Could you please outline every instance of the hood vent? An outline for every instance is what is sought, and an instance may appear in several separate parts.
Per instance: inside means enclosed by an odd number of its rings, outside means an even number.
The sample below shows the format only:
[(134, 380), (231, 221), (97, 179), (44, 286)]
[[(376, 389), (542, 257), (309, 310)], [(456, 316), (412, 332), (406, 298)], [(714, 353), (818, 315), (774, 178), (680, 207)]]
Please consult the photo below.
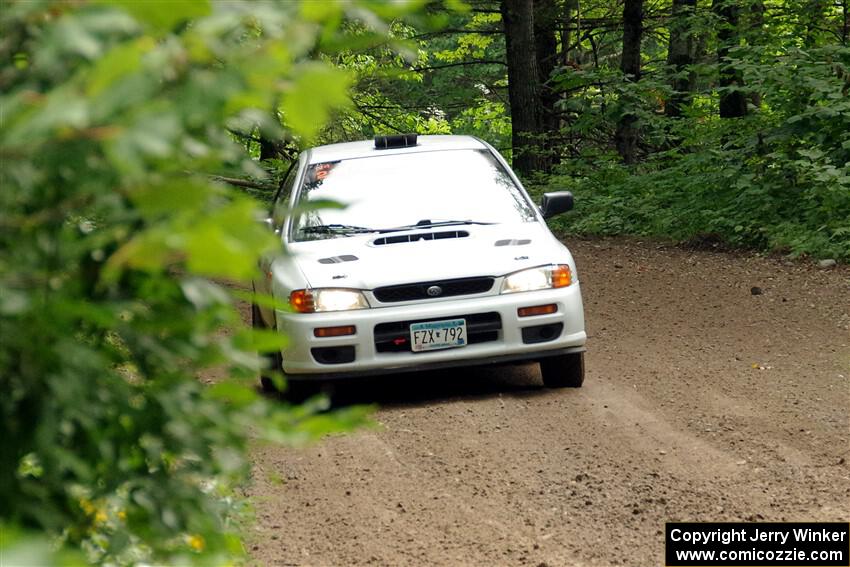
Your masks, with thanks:
[(531, 239), (502, 239), (504, 240), (499, 240), (495, 242), (495, 246), (499, 247), (504, 246), (518, 246), (527, 245), (531, 243)]
[(358, 257), (351, 255), (342, 255), (333, 257), (322, 258), (317, 261), (321, 264), (333, 264), (358, 260)]
[(376, 239), (373, 242), (374, 245), (382, 245), (413, 242), (421, 240), (436, 240), (469, 237), (469, 232), (460, 230), (462, 231), (453, 231), (433, 232), (410, 234), (405, 234), (393, 236), (389, 236)]

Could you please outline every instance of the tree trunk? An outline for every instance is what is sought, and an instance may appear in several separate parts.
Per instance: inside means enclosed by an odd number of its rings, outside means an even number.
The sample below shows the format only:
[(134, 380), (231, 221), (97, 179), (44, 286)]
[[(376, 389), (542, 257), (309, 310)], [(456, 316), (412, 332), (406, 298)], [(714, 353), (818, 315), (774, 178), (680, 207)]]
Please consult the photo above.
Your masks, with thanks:
[(511, 111), (513, 160), (514, 169), (520, 174), (527, 175), (536, 170), (544, 169), (545, 164), (537, 148), (538, 137), (542, 129), (542, 120), (539, 106), (540, 102), (540, 81), (537, 65), (533, 26), (533, 13), (532, 0), (502, 0), (501, 9), (506, 41), (506, 57), (508, 69), (508, 86)]
[(580, 65), (583, 64), (582, 48), (581, 43), (582, 37), (582, 11), (581, 0), (574, 0), (575, 14), (575, 21), (576, 31), (575, 35), (576, 39), (576, 52), (573, 61)]
[(536, 58), (540, 83), (539, 99), (540, 103), (540, 118), (543, 137), (541, 144), (545, 152), (543, 158), (547, 167), (556, 161), (554, 148), (559, 129), (560, 123), (555, 106), (559, 97), (549, 82), (556, 65), (558, 54), (558, 47), (555, 29), (558, 22), (558, 7), (555, 0), (533, 0), (534, 17), (533, 24)]
[[(624, 26), (621, 70), (628, 81), (640, 81), (641, 71), (640, 59), (641, 55), (641, 43), (643, 28), (643, 0), (625, 0), (623, 15)], [(636, 154), (638, 131), (635, 124), (637, 120), (636, 115), (628, 108), (639, 103), (630, 96), (624, 96), (621, 100), (623, 112), (617, 126), (615, 141), (618, 153), (626, 164), (633, 164), (636, 160)]]
[(690, 105), (695, 75), (688, 67), (693, 64), (695, 52), (694, 32), (691, 26), (691, 18), (696, 7), (696, 0), (673, 0), (669, 36), (667, 63), (669, 69), (672, 74), (671, 85), (673, 92), (665, 107), (665, 114), (669, 117), (681, 117), (682, 107)]
[[(750, 10), (750, 20), (749, 31), (747, 41), (749, 45), (765, 45), (764, 33), (765, 33), (764, 27), (765, 7), (763, 0), (754, 0), (751, 5)], [(754, 90), (749, 95), (749, 101), (756, 109), (760, 108), (762, 98), (760, 92)]]
[(557, 43), (555, 29), (558, 19), (558, 9), (554, 0), (533, 0), (534, 17), (533, 26), (536, 60), (541, 87), (540, 92), (540, 98), (543, 105), (542, 122), (547, 131), (552, 124), (554, 105), (557, 97), (547, 84), (556, 65), (557, 55)]
[(640, 81), (641, 67), (640, 63), (641, 53), (641, 43), (643, 28), (643, 0), (625, 0), (623, 14), (624, 27), (621, 66), (622, 72), (633, 81)]
[(730, 49), (738, 44), (739, 38), (739, 11), (736, 0), (713, 0), (712, 8), (718, 18), (718, 45), (717, 52), (719, 71), (719, 84), (721, 88), (719, 110), (721, 118), (729, 118), (742, 117), (747, 114), (747, 101), (742, 91), (743, 85), (742, 73), (729, 64), (728, 60)]
[(280, 149), (281, 143), (273, 141), (261, 136), (260, 141), (260, 162), (269, 159), (279, 159), (281, 155)]
[[(577, 6), (577, 0), (565, 0), (562, 13), (562, 29), (560, 35), (560, 60), (561, 66), (565, 67), (570, 64), (570, 55), (572, 39), (571, 28), (573, 24), (573, 13)], [(576, 35), (576, 39), (580, 37), (580, 29)]]

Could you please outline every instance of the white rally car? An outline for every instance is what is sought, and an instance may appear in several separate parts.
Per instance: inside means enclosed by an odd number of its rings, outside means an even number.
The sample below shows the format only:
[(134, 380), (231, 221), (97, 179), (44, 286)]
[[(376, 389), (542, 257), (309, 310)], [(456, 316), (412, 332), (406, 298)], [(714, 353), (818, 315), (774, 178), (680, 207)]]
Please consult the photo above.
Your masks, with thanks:
[[(290, 338), (287, 348), (269, 358), (271, 369), (283, 371), (291, 385), (309, 379), (326, 379), (507, 362), (539, 361), (544, 385), (551, 387), (579, 387), (583, 381), (586, 337), (580, 288), (574, 260), (568, 249), (551, 234), (543, 219), (572, 208), (571, 193), (546, 193), (539, 208), (534, 204), (504, 159), (489, 144), (470, 136), (418, 136), (410, 134), (316, 147), (302, 153), (283, 181), (267, 221), (280, 237), (286, 253), (264, 262), (262, 277), (254, 282), (254, 289), (289, 304), (287, 309), (253, 306), (253, 326), (276, 329)], [(328, 200), (345, 204), (344, 208), (322, 207)], [(273, 389), (273, 381), (265, 375), (263, 385)]]

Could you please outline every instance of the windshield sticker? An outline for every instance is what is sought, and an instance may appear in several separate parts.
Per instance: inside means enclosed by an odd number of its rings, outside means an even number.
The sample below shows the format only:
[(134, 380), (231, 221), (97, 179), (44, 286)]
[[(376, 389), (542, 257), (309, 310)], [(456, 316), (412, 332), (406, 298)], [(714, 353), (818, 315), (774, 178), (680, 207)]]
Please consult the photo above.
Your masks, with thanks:
[(336, 165), (340, 163), (338, 160), (333, 162), (324, 162), (310, 165), (306, 177), (306, 183), (311, 189), (321, 185), (325, 178), (327, 178)]

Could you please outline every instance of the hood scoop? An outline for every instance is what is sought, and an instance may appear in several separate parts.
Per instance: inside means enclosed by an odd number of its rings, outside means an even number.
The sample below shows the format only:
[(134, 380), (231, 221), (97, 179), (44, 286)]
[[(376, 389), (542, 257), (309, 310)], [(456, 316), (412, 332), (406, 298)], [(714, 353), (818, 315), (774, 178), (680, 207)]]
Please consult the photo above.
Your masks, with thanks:
[(504, 246), (518, 246), (527, 245), (531, 243), (531, 239), (502, 239), (504, 240), (499, 240), (495, 242), (495, 246), (499, 247)]
[(338, 256), (318, 259), (319, 264), (333, 264), (358, 260), (358, 257), (353, 255), (342, 255)]
[(414, 242), (421, 240), (438, 240), (456, 238), (464, 238), (469, 236), (468, 231), (459, 230), (453, 231), (431, 232), (390, 236), (375, 239), (372, 244), (377, 246), (384, 245), (401, 243)]

